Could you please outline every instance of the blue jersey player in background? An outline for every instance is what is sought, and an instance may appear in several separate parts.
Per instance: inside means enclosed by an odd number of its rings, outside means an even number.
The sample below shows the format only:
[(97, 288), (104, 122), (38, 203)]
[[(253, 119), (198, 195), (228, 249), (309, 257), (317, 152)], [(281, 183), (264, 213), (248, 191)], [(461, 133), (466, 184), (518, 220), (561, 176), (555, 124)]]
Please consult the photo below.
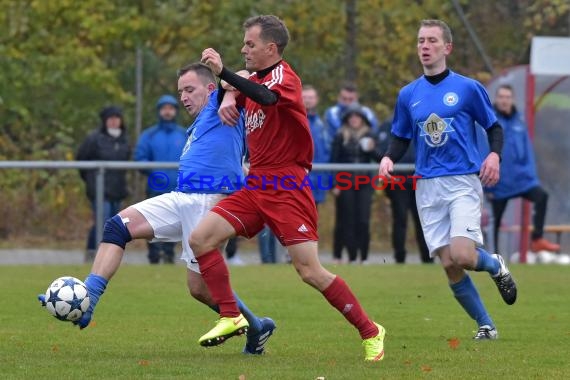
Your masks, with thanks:
[[(515, 282), (500, 255), (487, 253), (482, 247), (483, 241), (480, 223), (483, 197), (481, 181), (484, 185), (493, 185), (498, 181), (500, 156), (503, 143), (503, 131), (497, 120), (485, 89), (476, 81), (457, 74), (447, 68), (446, 58), (452, 51), (452, 34), (447, 24), (438, 20), (423, 20), (419, 29), (417, 43), (418, 55), (425, 74), (402, 88), (398, 97), (392, 127), (393, 140), (380, 164), (379, 175), (389, 176), (393, 169), (393, 163), (402, 157), (412, 139), (416, 149), (416, 174), (423, 178), (417, 181), (416, 195), (417, 205), (425, 237), (431, 256), (438, 256), (447, 275), (454, 296), (470, 317), (478, 323), (478, 331), (474, 339), (496, 339), (498, 335), (495, 325), (482, 302), (473, 282), (465, 271), (487, 271), (495, 282), (505, 302), (510, 305), (515, 302), (517, 293)], [(477, 145), (475, 123), (480, 124), (486, 131), (491, 149), (489, 155), (482, 161)]]
[[(191, 295), (217, 312), (218, 308), (213, 301), (200, 273), (199, 266), (189, 245), (189, 236), (200, 220), (219, 200), (239, 189), (243, 180), (242, 161), (245, 151), (245, 133), (243, 113), (236, 126), (223, 125), (218, 115), (219, 103), (215, 77), (208, 67), (200, 63), (192, 63), (179, 70), (178, 87), (180, 99), (189, 114), (196, 117), (188, 132), (188, 137), (180, 159), (178, 182), (175, 191), (142, 201), (123, 210), (106, 222), (102, 239), (91, 272), (84, 281), (89, 291), (90, 308), (77, 323), (82, 329), (88, 326), (95, 307), (108, 282), (118, 269), (127, 243), (134, 239), (145, 239), (155, 241), (182, 242), (183, 250), (181, 258), (187, 265), (187, 283)], [(248, 321), (247, 338), (244, 353), (253, 354), (262, 354), (266, 343), (276, 326), (270, 318), (257, 318), (235, 294), (241, 312)], [(164, 175), (156, 181), (163, 187)], [(248, 72), (239, 73), (248, 77)], [(40, 299), (45, 305), (45, 301), (40, 295)]]

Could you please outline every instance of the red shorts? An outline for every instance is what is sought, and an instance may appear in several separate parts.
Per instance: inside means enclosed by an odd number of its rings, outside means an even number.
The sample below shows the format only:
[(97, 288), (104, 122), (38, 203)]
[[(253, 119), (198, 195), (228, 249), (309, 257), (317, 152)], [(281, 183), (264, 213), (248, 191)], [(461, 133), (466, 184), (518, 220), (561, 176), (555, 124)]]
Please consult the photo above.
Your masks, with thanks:
[(317, 212), (311, 188), (305, 178), (308, 174), (304, 168), (297, 166), (261, 172), (250, 172), (246, 183), (242, 189), (222, 200), (211, 210), (226, 219), (234, 228), (238, 235), (251, 238), (263, 229), (265, 223), (269, 226), (282, 245), (288, 246), (308, 241), (318, 241), (317, 222)]

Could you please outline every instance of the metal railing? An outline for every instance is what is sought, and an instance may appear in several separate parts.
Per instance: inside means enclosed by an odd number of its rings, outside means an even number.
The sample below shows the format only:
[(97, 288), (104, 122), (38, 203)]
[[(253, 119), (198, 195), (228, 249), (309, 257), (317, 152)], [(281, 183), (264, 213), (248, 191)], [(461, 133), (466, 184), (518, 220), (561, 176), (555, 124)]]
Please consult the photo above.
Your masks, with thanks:
[[(29, 170), (46, 169), (69, 169), (96, 170), (96, 189), (95, 205), (96, 213), (95, 217), (96, 235), (96, 241), (98, 242), (102, 240), (104, 218), (103, 209), (105, 181), (105, 172), (108, 170), (130, 170), (153, 169), (177, 169), (179, 164), (176, 162), (144, 162), (122, 161), (0, 161), (0, 169), (25, 169)], [(378, 170), (378, 164), (374, 163), (367, 164), (319, 163), (313, 164), (313, 171), (326, 172), (355, 171), (374, 171)], [(402, 172), (414, 172), (414, 164), (396, 164), (394, 167), (395, 171)]]

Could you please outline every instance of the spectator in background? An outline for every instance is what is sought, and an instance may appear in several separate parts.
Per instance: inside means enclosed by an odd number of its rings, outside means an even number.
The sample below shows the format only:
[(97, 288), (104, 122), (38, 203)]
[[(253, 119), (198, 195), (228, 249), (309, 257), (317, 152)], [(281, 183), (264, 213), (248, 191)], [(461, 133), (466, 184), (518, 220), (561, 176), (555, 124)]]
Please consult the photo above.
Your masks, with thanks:
[[(325, 122), (329, 130), (329, 136), (335, 136), (340, 128), (342, 123), (341, 119), (348, 107), (359, 103), (359, 96), (356, 85), (350, 83), (345, 83), (341, 88), (338, 95), (337, 104), (327, 109), (325, 113)], [(374, 134), (378, 132), (379, 123), (377, 118), (373, 111), (369, 108), (364, 106), (361, 106), (363, 114)]]
[[(433, 259), (430, 257), (428, 248), (424, 237), (416, 203), (415, 192), (412, 179), (407, 179), (403, 185), (405, 189), (399, 188), (391, 189), (390, 185), (385, 188), (385, 193), (390, 202), (392, 214), (392, 246), (394, 250), (394, 256), (396, 263), (405, 263), (407, 251), (406, 250), (406, 242), (408, 215), (408, 210), (411, 214), (414, 222), (416, 240), (420, 254), (420, 258), (423, 263), (433, 263)], [(386, 154), (391, 138), (391, 117), (390, 120), (381, 124), (379, 133), (377, 153), (378, 157), (382, 157)], [(409, 146), (405, 154), (399, 162), (407, 164), (415, 164), (415, 150), (413, 146)], [(399, 175), (406, 176), (414, 173), (412, 172), (394, 172), (394, 175)]]
[(499, 229), (501, 225), (501, 220), (509, 200), (518, 197), (522, 197), (534, 204), (534, 210), (532, 240), (530, 247), (531, 251), (536, 252), (543, 250), (556, 252), (560, 250), (560, 246), (547, 240), (543, 237), (548, 198), (548, 193), (541, 187), (537, 174), (532, 144), (529, 137), (526, 124), (522, 116), (516, 108), (514, 101), (514, 92), (512, 87), (506, 83), (497, 88), (494, 106), (498, 121), (504, 129), (504, 143), (500, 168), (501, 175), (499, 181), (494, 187), (486, 188), (487, 195), (491, 202), (494, 218), (494, 236), (495, 248), (498, 248)]
[[(80, 146), (76, 155), (76, 161), (126, 161), (130, 159), (131, 151), (126, 134), (126, 130), (121, 109), (115, 106), (110, 106), (100, 111), (101, 126), (89, 134)], [(126, 181), (126, 170), (106, 170), (104, 177), (105, 182), (103, 200), (104, 198), (102, 223), (117, 213), (120, 209), (120, 202), (127, 197), (128, 193)], [(95, 224), (97, 211), (96, 206), (96, 170), (80, 170), (80, 175), (86, 186), (86, 194), (92, 207), (94, 223), (89, 232), (87, 242), (85, 261), (88, 262), (94, 259), (97, 244), (96, 237), (96, 228)]]
[[(178, 162), (187, 137), (185, 129), (176, 123), (178, 112), (178, 104), (177, 99), (170, 95), (162, 95), (156, 105), (159, 123), (144, 130), (139, 139), (135, 149), (135, 161)], [(148, 198), (173, 191), (177, 184), (178, 169), (150, 169), (141, 171), (148, 176), (146, 192)], [(174, 249), (176, 242), (147, 242), (148, 250), (148, 258), (151, 265), (160, 263), (161, 252), (163, 252), (163, 263), (174, 263)]]
[(260, 253), (261, 262), (264, 264), (272, 264), (277, 263), (277, 245), (278, 243), (276, 237), (271, 230), (266, 224), (263, 229), (258, 233), (258, 245)]
[[(340, 263), (343, 247), (348, 249), (349, 263), (356, 263), (359, 252), (362, 265), (367, 262), (370, 239), (369, 225), (373, 190), (372, 185), (361, 185), (357, 190), (353, 184), (350, 189), (342, 190), (334, 188), (333, 193), (336, 197), (336, 206), (333, 248), (333, 257), (336, 263)], [(331, 162), (342, 163), (369, 163), (376, 160), (375, 139), (364, 110), (359, 104), (354, 104), (347, 108), (342, 118), (342, 125), (335, 137), (332, 145)], [(352, 172), (352, 176), (363, 173)]]
[(238, 236), (228, 239), (225, 249), (226, 256), (226, 260), (229, 265), (238, 266), (242, 266), (246, 263), (241, 259), (237, 253), (238, 247)]
[[(304, 85), (302, 92), (303, 101), (306, 108), (308, 119), (314, 147), (314, 154), (313, 163), (328, 163), (330, 160), (330, 152), (331, 140), (325, 125), (317, 112), (317, 108), (319, 101), (319, 96), (317, 91), (312, 85)], [(327, 175), (323, 172), (316, 172), (312, 171), (309, 175), (310, 180), (313, 185), (313, 196), (317, 206), (326, 200), (326, 191), (323, 186), (319, 186), (319, 176)], [(323, 185), (329, 182), (321, 181)]]

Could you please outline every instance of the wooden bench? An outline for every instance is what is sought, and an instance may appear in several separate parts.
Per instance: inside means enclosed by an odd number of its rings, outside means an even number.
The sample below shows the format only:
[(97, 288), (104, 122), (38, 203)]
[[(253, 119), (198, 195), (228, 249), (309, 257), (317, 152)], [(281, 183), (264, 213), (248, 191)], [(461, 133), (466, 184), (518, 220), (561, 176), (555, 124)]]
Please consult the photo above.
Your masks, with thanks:
[[(570, 225), (545, 225), (544, 230), (545, 233), (552, 233), (556, 235), (556, 243), (561, 244), (562, 233), (570, 233)], [(520, 233), (521, 229), (521, 225), (513, 225), (511, 226), (506, 226), (500, 227), (500, 231), (503, 232), (516, 233)], [(532, 232), (533, 230), (533, 226), (529, 226), (527, 231)]]

